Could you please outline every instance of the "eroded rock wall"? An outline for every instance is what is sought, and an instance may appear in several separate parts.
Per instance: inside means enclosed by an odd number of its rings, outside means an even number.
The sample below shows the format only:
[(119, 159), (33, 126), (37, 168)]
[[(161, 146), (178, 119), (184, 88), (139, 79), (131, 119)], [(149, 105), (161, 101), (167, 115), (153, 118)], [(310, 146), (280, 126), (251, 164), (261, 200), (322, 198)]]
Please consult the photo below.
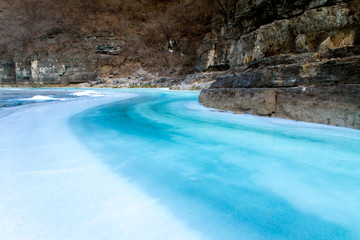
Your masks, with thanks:
[[(239, 112), (243, 112), (265, 116), (270, 116), (356, 128), (360, 128), (360, 1), (247, 1), (241, 0), (236, 2), (233, 18), (233, 23), (226, 27), (224, 43), (219, 44), (221, 53), (226, 52), (225, 61), (230, 67), (230, 71), (224, 76), (217, 78), (210, 88), (201, 92), (199, 100), (206, 106)], [(216, 56), (216, 50), (212, 55)]]
[[(114, 67), (108, 63), (118, 55), (124, 44), (122, 40), (109, 34), (96, 33), (92, 35), (85, 35), (76, 37), (66, 34), (60, 34), (55, 37), (51, 37), (43, 39), (43, 44), (49, 47), (46, 51), (36, 51), (29, 54), (15, 53), (13, 56), (0, 59), (0, 84), (7, 85), (45, 85), (47, 84), (62, 85), (82, 83), (94, 81), (96, 77), (104, 75), (110, 75), (110, 71)], [(112, 68), (110, 70), (106, 69), (108, 67)]]
[(89, 63), (88, 59), (84, 59), (73, 57), (69, 58), (65, 56), (50, 55), (37, 56), (32, 58), (23, 58), (15, 60), (13, 59), (9, 61), (4, 60), (0, 67), (0, 72), (1, 84), (6, 85), (34, 85), (32, 86), (40, 85), (53, 84), (57, 85), (62, 84), (66, 84), (83, 83), (95, 79), (96, 75), (93, 66), (93, 64)]

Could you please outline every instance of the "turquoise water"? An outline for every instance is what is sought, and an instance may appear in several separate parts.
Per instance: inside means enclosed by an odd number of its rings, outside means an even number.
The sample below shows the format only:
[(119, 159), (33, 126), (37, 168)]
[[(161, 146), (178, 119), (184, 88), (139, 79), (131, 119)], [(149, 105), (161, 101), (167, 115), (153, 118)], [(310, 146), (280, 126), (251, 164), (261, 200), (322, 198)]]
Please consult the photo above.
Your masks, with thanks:
[(124, 178), (155, 199), (177, 218), (185, 222), (187, 227), (198, 232), (207, 239), (360, 239), (360, 132), (356, 130), (282, 120), (219, 112), (202, 107), (197, 102), (198, 92), (173, 92), (161, 90), (133, 90), (137, 97), (91, 108), (73, 116), (69, 121), (69, 126), (80, 141), (110, 169), (117, 175)]

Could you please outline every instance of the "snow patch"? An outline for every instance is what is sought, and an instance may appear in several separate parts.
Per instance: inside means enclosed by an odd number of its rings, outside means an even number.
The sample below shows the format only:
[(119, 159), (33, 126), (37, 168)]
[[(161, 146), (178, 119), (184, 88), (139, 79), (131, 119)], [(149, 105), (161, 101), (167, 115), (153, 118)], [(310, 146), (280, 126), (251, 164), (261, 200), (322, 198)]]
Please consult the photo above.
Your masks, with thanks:
[(19, 99), (22, 101), (35, 101), (39, 102), (44, 101), (60, 101), (65, 99), (61, 98), (56, 98), (48, 96), (40, 95), (36, 95), (30, 98)]
[(80, 91), (69, 94), (70, 95), (81, 97), (82, 96), (86, 96), (95, 97), (104, 96), (104, 94), (91, 90), (87, 90), (85, 91)]

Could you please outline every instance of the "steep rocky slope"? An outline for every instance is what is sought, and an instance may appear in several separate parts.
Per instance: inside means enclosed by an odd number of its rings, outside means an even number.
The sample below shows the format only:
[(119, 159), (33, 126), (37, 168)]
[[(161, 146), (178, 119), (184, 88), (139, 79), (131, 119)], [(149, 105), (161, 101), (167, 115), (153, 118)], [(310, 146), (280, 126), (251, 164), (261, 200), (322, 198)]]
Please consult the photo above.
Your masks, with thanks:
[(30, 84), (34, 85), (53, 84), (65, 84), (89, 82), (89, 85), (116, 86), (136, 86), (140, 85), (157, 86), (166, 86), (185, 78), (186, 74), (193, 73), (196, 60), (196, 50), (199, 46), (204, 34), (211, 29), (212, 20), (219, 8), (215, 0), (171, 0), (167, 1), (147, 0), (29, 0), (0, 0), (0, 64), (0, 84)]
[(218, 77), (209, 89), (202, 90), (199, 99), (205, 106), (234, 111), (235, 112), (277, 117), (355, 128), (360, 128), (360, 2), (356, 0), (350, 1), (330, 0), (303, 1), (271, 0), (253, 1), (240, 0), (233, 1), (231, 6), (227, 9), (229, 17), (227, 24), (220, 29), (213, 29), (206, 43), (202, 45), (202, 54), (198, 66), (203, 69), (215, 66), (227, 66), (231, 69), (225, 75)]

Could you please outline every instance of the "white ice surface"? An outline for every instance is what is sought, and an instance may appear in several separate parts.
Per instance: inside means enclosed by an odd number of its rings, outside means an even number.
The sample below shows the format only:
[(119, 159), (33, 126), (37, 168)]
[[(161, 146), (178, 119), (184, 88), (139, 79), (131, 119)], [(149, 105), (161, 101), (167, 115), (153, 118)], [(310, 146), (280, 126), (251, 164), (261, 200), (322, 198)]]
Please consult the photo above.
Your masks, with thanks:
[(87, 90), (85, 91), (78, 91), (70, 94), (70, 95), (79, 96), (93, 96), (91, 97), (98, 96), (104, 96), (103, 94), (92, 90)]
[(37, 102), (45, 101), (49, 101), (64, 100), (64, 98), (56, 98), (48, 96), (38, 95), (36, 95), (30, 98), (20, 99), (23, 101), (39, 101)]
[[(148, 196), (142, 192), (131, 182), (115, 174), (102, 164), (99, 156), (95, 156), (78, 141), (68, 127), (68, 118), (82, 110), (114, 100), (110, 97), (84, 99), (68, 102), (51, 102), (37, 105), (21, 106), (21, 110), (0, 119), (0, 239), (9, 240), (49, 240), (56, 239), (63, 240), (120, 239), (128, 240), (147, 239), (166, 240), (177, 239), (182, 240), (203, 239), (199, 233), (193, 231), (180, 220), (175, 217), (155, 199)], [(129, 97), (131, 95), (123, 95), (117, 99)]]

